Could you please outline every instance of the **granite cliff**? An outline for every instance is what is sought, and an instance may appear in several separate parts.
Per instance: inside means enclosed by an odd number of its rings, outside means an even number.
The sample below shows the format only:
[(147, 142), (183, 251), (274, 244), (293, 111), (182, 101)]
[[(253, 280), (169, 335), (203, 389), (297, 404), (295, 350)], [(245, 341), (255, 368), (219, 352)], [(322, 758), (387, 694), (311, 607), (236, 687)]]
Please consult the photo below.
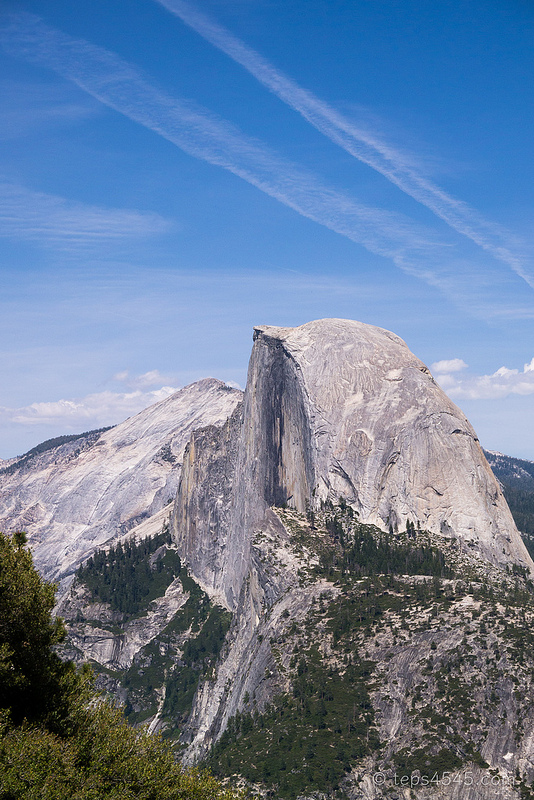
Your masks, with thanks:
[[(223, 423), (241, 397), (241, 393), (214, 379), (205, 379), (189, 386), (107, 431), (88, 434), (54, 447), (0, 464), (0, 530), (8, 531), (24, 529), (28, 534), (36, 565), (46, 577), (67, 585), (77, 566), (97, 548), (108, 544), (160, 511), (174, 498), (178, 484), (184, 448), (194, 430), (205, 425)], [(162, 521), (158, 518), (155, 528), (143, 529), (144, 533), (160, 531)]]
[(434, 381), (427, 367), (411, 353), (405, 343), (393, 333), (357, 322), (341, 320), (320, 320), (295, 328), (256, 327), (243, 408), (221, 429), (196, 433), (186, 449), (183, 473), (173, 515), (174, 537), (196, 576), (213, 592), (222, 594), (230, 607), (235, 604), (250, 563), (251, 533), (273, 506), (288, 506), (302, 513), (319, 508), (322, 503), (343, 498), (359, 515), (360, 520), (394, 531), (405, 528), (407, 522), (417, 522), (426, 530), (455, 538), (495, 565), (520, 564), (532, 571), (533, 567), (503, 496), (470, 423)]
[[(129, 719), (176, 740), (186, 763), (204, 759), (220, 775), (238, 775), (277, 798), (343, 794), (355, 800), (387, 798), (450, 800), (526, 799), (534, 796), (534, 633), (534, 567), (472, 427), (402, 340), (388, 331), (351, 321), (322, 320), (294, 328), (256, 327), (245, 395), (214, 381), (200, 382), (116, 428), (41, 454), (36, 462), (0, 465), (0, 499), (4, 527), (28, 526), (38, 563), (50, 575), (65, 578), (60, 610), (69, 624), (68, 656), (94, 663), (102, 687), (124, 702)], [(67, 581), (84, 561), (71, 587)], [(122, 591), (128, 574), (131, 592)]]

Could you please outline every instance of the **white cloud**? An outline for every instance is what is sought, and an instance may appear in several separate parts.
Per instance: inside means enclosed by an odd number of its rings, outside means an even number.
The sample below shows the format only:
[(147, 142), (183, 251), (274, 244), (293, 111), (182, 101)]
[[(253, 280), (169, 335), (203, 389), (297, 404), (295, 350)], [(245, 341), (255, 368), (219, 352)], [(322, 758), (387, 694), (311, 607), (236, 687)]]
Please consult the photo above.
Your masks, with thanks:
[(63, 426), (65, 430), (97, 428), (116, 424), (174, 393), (178, 388), (170, 386), (163, 386), (149, 391), (136, 390), (129, 392), (118, 392), (106, 391), (90, 394), (85, 397), (71, 400), (64, 399), (48, 402), (36, 402), (21, 408), (0, 408), (0, 421), (18, 425), (46, 425)]
[(0, 236), (35, 241), (42, 245), (69, 250), (90, 245), (99, 244), (103, 241), (142, 237), (164, 232), (169, 229), (170, 223), (157, 214), (124, 209), (106, 208), (84, 204), (57, 196), (31, 190), (19, 185), (0, 181)]
[(242, 66), (262, 84), (301, 115), (318, 130), (353, 156), (377, 171), (407, 194), (428, 208), (455, 230), (470, 239), (495, 258), (508, 266), (534, 288), (534, 276), (528, 272), (523, 259), (512, 236), (500, 226), (486, 220), (466, 203), (451, 196), (419, 172), (413, 161), (387, 142), (379, 135), (358, 127), (332, 107), (298, 84), (275, 67), (266, 59), (209, 17), (183, 0), (156, 0), (216, 47)]
[(514, 376), (519, 374), (519, 370), (515, 369), (510, 369), (503, 366), (496, 371), (491, 377), (498, 378), (506, 378)]
[(468, 366), (462, 359), (456, 358), (457, 359), (443, 360), (433, 363), (430, 368), (433, 374), (446, 374), (460, 371), (467, 368)]
[[(432, 369), (436, 376), (436, 380), (452, 399), (466, 399), (470, 400), (489, 399), (501, 399), (510, 395), (527, 395), (534, 394), (534, 358), (529, 364), (525, 364), (523, 371), (515, 368), (501, 367), (491, 374), (478, 376), (467, 373), (459, 375), (456, 364), (460, 363), (467, 366), (461, 359), (453, 359), (449, 361), (442, 361), (432, 365)], [(451, 364), (453, 369), (436, 369), (437, 365)]]
[(129, 388), (136, 389), (142, 389), (157, 385), (168, 384), (173, 380), (173, 377), (160, 373), (156, 368), (141, 375), (133, 376), (127, 371), (120, 372), (114, 375), (114, 380), (126, 384)]

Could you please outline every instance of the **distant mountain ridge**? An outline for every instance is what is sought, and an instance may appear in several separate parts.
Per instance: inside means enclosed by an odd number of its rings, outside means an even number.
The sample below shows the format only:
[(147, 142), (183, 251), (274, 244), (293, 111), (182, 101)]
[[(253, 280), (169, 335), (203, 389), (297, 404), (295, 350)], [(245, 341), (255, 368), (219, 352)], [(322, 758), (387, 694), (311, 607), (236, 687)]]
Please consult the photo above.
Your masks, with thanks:
[(499, 452), (485, 450), (485, 455), (496, 476), (500, 481), (517, 489), (525, 489), (534, 491), (534, 461), (517, 458), (505, 455)]
[(222, 424), (242, 397), (242, 393), (215, 379), (204, 379), (181, 390), (112, 428), (71, 437), (60, 437), (59, 445), (50, 447), (51, 440), (4, 465), (0, 464), (0, 528), (7, 532), (19, 529), (27, 530), (36, 564), (46, 577), (66, 583), (80, 563), (99, 547), (112, 542), (139, 524), (157, 515), (175, 496), (179, 479), (183, 452), (193, 430), (208, 424)]
[[(176, 741), (186, 763), (205, 759), (220, 776), (239, 775), (271, 797), (286, 800), (324, 796), (354, 800), (407, 799), (406, 784), (413, 800), (533, 800), (534, 791), (534, 567), (502, 494), (515, 488), (493, 474), (470, 424), (401, 339), (389, 331), (347, 320), (321, 320), (295, 328), (256, 327), (245, 394), (212, 379), (196, 383), (112, 429), (35, 453), (17, 472), (0, 471), (0, 527), (28, 527), (37, 562), (47, 574), (63, 580), (59, 612), (68, 622), (67, 656), (94, 664), (100, 686), (124, 704), (130, 723), (145, 725)], [(488, 456), (528, 493), (529, 468), (491, 452)]]
[(527, 460), (511, 457), (497, 452), (485, 451), (486, 456), (493, 471), (502, 486), (503, 492), (515, 521), (530, 554), (534, 559), (534, 462)]
[(4, 476), (11, 474), (24, 468), (31, 468), (39, 455), (50, 451), (58, 451), (58, 449), (73, 442), (78, 442), (79, 446), (76, 451), (81, 453), (81, 449), (91, 444), (98, 439), (101, 434), (109, 430), (115, 426), (108, 426), (98, 429), (94, 429), (77, 434), (63, 435), (46, 440), (40, 443), (22, 455), (3, 461), (0, 465), (0, 471)]

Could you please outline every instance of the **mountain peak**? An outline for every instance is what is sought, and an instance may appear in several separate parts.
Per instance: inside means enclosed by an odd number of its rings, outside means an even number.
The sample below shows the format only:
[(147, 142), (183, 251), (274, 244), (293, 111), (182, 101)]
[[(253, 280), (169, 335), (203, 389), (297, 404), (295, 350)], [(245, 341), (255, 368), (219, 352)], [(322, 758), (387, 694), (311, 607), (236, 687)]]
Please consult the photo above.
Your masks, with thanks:
[(222, 424), (242, 397), (242, 393), (213, 378), (205, 378), (181, 389), (110, 429), (48, 449), (17, 469), (0, 472), (0, 528), (7, 532), (22, 529), (27, 531), (37, 567), (49, 578), (62, 580), (72, 574), (82, 560), (87, 557), (98, 547), (113, 541), (144, 520), (158, 512), (173, 499), (177, 488), (184, 449), (193, 431), (204, 426)]
[(302, 514), (341, 498), (357, 512), (361, 521), (395, 532), (415, 523), (425, 530), (452, 538), (499, 567), (514, 562), (534, 572), (534, 566), (518, 532), (501, 491), (468, 420), (439, 387), (426, 367), (398, 336), (386, 330), (350, 320), (325, 319), (294, 328), (255, 326), (254, 341), (241, 415), (213, 434), (195, 436), (186, 451), (182, 479), (174, 514), (175, 537), (196, 574), (208, 590), (224, 594), (230, 607), (236, 602), (249, 567), (251, 533), (268, 524), (270, 507), (291, 507)]

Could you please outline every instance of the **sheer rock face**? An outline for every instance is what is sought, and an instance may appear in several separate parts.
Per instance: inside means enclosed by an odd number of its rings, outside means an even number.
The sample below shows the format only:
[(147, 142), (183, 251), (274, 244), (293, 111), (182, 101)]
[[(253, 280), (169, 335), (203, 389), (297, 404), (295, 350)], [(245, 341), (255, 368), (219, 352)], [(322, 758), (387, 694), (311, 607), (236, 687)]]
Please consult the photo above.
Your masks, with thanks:
[(16, 469), (16, 460), (10, 460), (7, 472), (0, 471), (0, 530), (8, 531), (24, 529), (28, 533), (36, 565), (47, 578), (62, 581), (74, 572), (80, 563), (98, 548), (113, 541), (144, 520), (156, 514), (175, 497), (185, 445), (194, 430), (205, 425), (223, 424), (242, 397), (242, 393), (215, 379), (204, 379), (187, 387), (100, 435), (76, 440), (34, 456), (28, 464), (22, 460), (20, 468)]
[[(359, 512), (360, 521), (403, 530), (408, 520), (438, 536), (456, 537), (469, 560), (502, 567), (513, 561), (534, 570), (497, 483), (488, 466), (474, 432), (461, 411), (443, 393), (424, 364), (415, 357), (400, 338), (384, 330), (359, 323), (339, 320), (323, 320), (295, 328), (256, 327), (244, 401), (224, 426), (195, 432), (185, 452), (183, 470), (172, 518), (173, 532), (178, 548), (203, 588), (235, 613), (214, 681), (200, 685), (183, 739), (188, 745), (184, 758), (192, 762), (208, 752), (235, 712), (247, 710), (247, 697), (254, 697), (259, 710), (278, 693), (287, 691), (288, 652), (278, 665), (269, 642), (284, 641), (289, 623), (303, 626), (315, 597), (332, 595), (339, 589), (323, 581), (299, 580), (307, 559), (298, 555), (289, 530), (271, 507), (286, 505), (304, 514), (324, 501), (344, 499)], [(389, 639), (384, 646), (386, 664), (392, 646)], [(509, 752), (505, 748), (493, 761)]]
[(488, 465), (475, 433), (462, 412), (447, 398), (424, 365), (397, 335), (376, 327), (345, 320), (319, 320), (296, 328), (256, 327), (243, 410), (221, 429), (195, 434), (186, 452), (184, 472), (174, 511), (174, 534), (182, 551), (206, 590), (225, 598), (227, 606), (234, 607), (250, 565), (250, 541), (254, 530), (262, 527), (268, 507), (287, 505), (301, 512), (317, 507), (322, 500), (343, 498), (359, 512), (360, 520), (397, 530), (411, 521), (432, 532), (453, 536), (497, 566), (513, 561), (534, 571), (534, 567), (518, 533), (500, 489)]
[[(449, 533), (468, 543), (496, 565), (513, 561), (532, 566), (499, 487), (491, 471), (474, 432), (463, 413), (447, 398), (423, 363), (412, 354), (404, 342), (393, 333), (357, 322), (338, 320), (322, 320), (294, 328), (257, 327), (255, 349), (265, 351), (261, 358), (271, 365), (281, 360), (291, 366), (301, 398), (300, 418), (306, 417), (309, 431), (297, 438), (281, 420), (282, 436), (273, 428), (273, 440), (281, 442), (277, 470), (289, 504), (304, 512), (306, 500), (311, 506), (321, 499), (343, 497), (360, 512), (361, 520), (402, 529), (408, 519), (435, 533)], [(296, 467), (295, 447), (307, 473)]]
[(222, 427), (210, 426), (194, 432), (185, 450), (180, 484), (172, 520), (173, 530), (180, 554), (185, 557), (194, 577), (210, 596), (228, 608), (232, 607), (232, 592), (233, 578), (236, 573), (243, 574), (242, 553), (239, 537), (229, 535), (235, 529), (235, 489), (236, 465), (243, 419), (242, 402)]

